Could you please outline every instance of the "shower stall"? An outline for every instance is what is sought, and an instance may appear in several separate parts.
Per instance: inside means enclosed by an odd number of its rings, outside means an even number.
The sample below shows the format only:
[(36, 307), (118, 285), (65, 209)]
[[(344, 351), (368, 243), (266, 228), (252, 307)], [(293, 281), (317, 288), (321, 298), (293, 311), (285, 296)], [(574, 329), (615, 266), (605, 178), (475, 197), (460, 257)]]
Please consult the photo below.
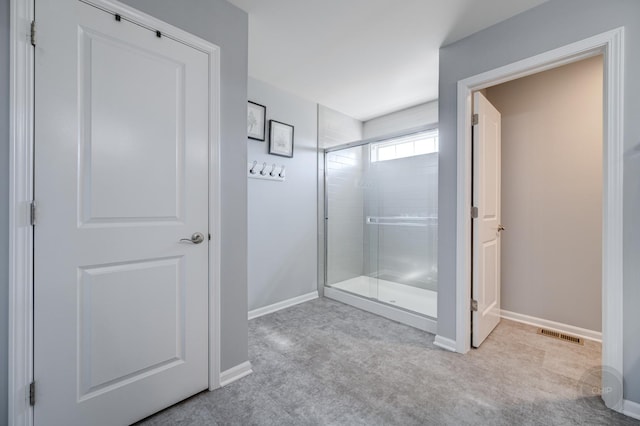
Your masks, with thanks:
[(325, 150), (325, 216), (325, 295), (435, 333), (437, 313), (437, 259), (438, 139), (437, 128), (385, 140), (352, 144)]

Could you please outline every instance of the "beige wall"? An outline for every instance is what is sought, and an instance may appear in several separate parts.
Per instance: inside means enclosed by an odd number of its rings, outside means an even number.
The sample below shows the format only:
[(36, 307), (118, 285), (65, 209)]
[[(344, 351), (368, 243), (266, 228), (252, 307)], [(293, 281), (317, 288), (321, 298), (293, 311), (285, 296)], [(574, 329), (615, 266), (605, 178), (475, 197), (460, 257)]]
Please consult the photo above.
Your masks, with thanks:
[(602, 117), (602, 99), (603, 70), (602, 57), (599, 56), (490, 88), (486, 96), (502, 114), (502, 222), (506, 227), (502, 242), (502, 309), (597, 331), (601, 331)]

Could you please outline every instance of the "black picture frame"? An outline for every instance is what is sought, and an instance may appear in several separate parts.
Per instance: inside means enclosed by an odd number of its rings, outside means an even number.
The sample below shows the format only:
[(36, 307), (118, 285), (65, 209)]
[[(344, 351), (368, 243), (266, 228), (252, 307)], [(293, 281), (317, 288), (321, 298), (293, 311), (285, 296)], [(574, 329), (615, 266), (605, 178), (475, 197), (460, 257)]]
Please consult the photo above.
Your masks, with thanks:
[(247, 111), (247, 136), (251, 139), (261, 141), (265, 141), (266, 131), (266, 106), (248, 100)]
[(291, 158), (293, 157), (294, 147), (294, 126), (274, 120), (269, 120), (269, 154), (274, 155)]

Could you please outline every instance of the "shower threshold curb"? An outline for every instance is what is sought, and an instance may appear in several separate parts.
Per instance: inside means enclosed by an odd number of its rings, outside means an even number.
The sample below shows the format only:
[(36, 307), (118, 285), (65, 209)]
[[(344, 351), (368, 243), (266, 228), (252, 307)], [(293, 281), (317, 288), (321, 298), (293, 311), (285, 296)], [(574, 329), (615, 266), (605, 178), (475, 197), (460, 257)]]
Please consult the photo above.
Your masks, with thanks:
[(381, 316), (410, 326), (433, 334), (437, 334), (437, 321), (431, 318), (409, 312), (374, 300), (337, 289), (329, 287), (324, 287), (324, 296), (329, 298)]

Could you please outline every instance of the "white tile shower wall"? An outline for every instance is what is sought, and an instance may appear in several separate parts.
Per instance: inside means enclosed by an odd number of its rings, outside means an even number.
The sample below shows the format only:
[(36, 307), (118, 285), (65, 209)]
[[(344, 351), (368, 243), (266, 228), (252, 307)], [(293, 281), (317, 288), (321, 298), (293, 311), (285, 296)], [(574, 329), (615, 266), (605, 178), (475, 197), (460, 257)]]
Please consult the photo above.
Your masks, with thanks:
[(375, 118), (364, 122), (363, 127), (363, 139), (369, 139), (394, 134), (408, 130), (439, 123), (438, 122), (438, 101), (435, 100)]
[(319, 148), (323, 149), (361, 140), (363, 139), (363, 123), (356, 119), (322, 105), (318, 105), (318, 142)]
[(349, 149), (331, 152), (326, 154), (327, 180), (328, 221), (327, 244), (327, 283), (331, 284), (363, 275), (363, 230), (364, 190), (362, 184), (364, 158), (363, 154), (365, 147), (355, 147)]
[(327, 260), (325, 257), (325, 191), (325, 156), (324, 149), (356, 141), (363, 140), (363, 123), (356, 119), (322, 105), (318, 105), (318, 198), (317, 202), (318, 218), (317, 230), (318, 240), (318, 291), (321, 296), (323, 295), (325, 282), (327, 282), (325, 274), (325, 267)]

